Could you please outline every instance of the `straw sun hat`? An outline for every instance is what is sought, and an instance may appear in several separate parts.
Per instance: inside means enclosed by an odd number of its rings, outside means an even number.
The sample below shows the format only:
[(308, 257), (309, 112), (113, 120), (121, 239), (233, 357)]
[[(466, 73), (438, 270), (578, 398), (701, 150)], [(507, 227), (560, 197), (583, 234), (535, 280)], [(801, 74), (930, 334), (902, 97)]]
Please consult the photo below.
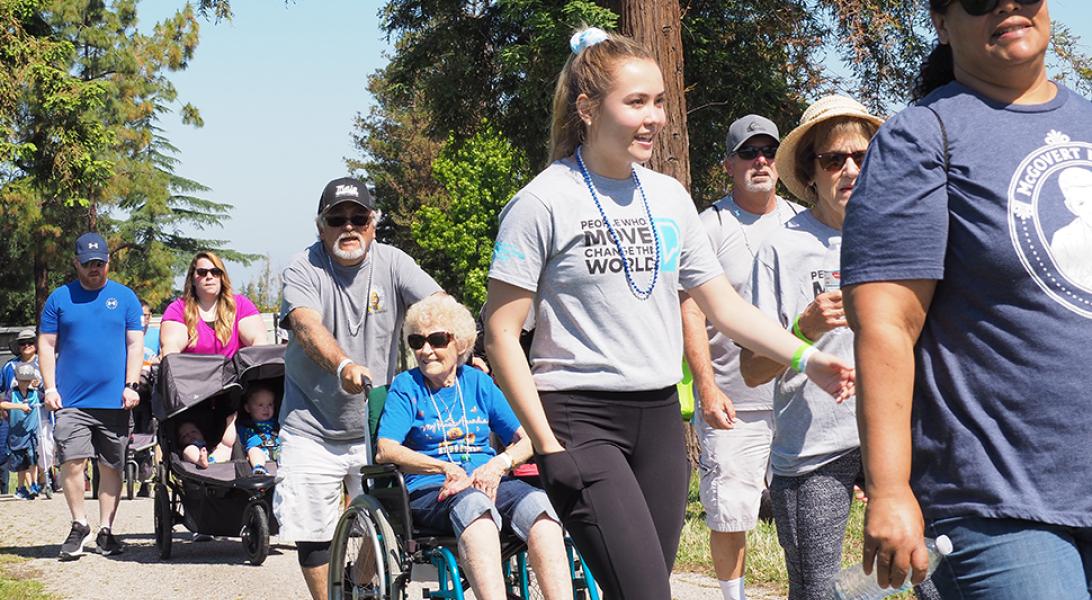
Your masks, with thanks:
[(868, 113), (866, 108), (858, 102), (846, 96), (830, 95), (817, 100), (806, 109), (800, 120), (799, 125), (788, 134), (781, 142), (775, 158), (781, 180), (793, 195), (800, 199), (814, 200), (806, 195), (808, 182), (801, 181), (797, 176), (797, 149), (809, 130), (821, 122), (838, 117), (855, 117), (869, 122), (879, 127), (884, 120)]

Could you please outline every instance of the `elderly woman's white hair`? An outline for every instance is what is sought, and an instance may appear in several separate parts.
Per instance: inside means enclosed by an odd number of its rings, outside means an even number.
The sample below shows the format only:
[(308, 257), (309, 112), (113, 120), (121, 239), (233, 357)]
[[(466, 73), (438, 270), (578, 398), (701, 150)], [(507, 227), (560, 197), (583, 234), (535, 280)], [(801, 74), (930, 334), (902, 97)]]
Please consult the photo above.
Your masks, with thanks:
[(467, 359), (472, 351), (477, 337), (477, 329), (475, 321), (469, 309), (455, 300), (452, 296), (444, 294), (433, 294), (412, 305), (406, 313), (403, 334), (407, 337), (411, 332), (420, 331), (424, 333), (440, 330), (452, 333), (459, 348), (465, 348), (460, 354), (460, 361)]

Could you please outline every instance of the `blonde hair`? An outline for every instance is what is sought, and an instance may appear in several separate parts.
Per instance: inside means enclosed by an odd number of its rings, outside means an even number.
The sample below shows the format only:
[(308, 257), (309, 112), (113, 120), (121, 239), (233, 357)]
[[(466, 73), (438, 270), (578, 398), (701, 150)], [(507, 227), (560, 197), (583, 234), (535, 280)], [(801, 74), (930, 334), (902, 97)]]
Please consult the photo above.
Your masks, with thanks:
[(233, 332), (236, 312), (236, 304), (230, 280), (223, 262), (213, 251), (199, 251), (192, 259), (187, 272), (183, 290), (184, 306), (184, 319), (188, 335), (187, 348), (196, 346), (198, 338), (197, 327), (199, 316), (197, 294), (193, 282), (197, 262), (203, 258), (208, 260), (221, 271), (220, 281), (221, 285), (217, 301), (216, 317), (214, 328), (217, 338), (222, 345), (227, 345)]
[(596, 106), (610, 91), (613, 85), (615, 68), (619, 62), (628, 59), (641, 59), (655, 62), (653, 54), (632, 39), (615, 33), (608, 33), (605, 40), (582, 49), (579, 53), (571, 54), (565, 64), (559, 76), (554, 95), (550, 133), (550, 162), (572, 155), (577, 146), (584, 141), (586, 127), (577, 110), (576, 101), (582, 93)]
[(818, 148), (829, 139), (846, 136), (859, 135), (869, 142), (878, 130), (878, 126), (874, 123), (862, 118), (851, 116), (841, 116), (828, 119), (815, 124), (803, 135), (796, 148), (795, 167), (797, 179), (805, 185), (807, 198), (801, 199), (816, 203), (818, 199), (814, 184), (816, 169), (815, 161)]
[(433, 294), (412, 305), (406, 312), (403, 332), (406, 339), (412, 330), (422, 330), (427, 326), (440, 328), (452, 334), (459, 345), (466, 348), (459, 354), (460, 362), (466, 361), (472, 351), (477, 337), (477, 329), (475, 321), (469, 309), (447, 294)]

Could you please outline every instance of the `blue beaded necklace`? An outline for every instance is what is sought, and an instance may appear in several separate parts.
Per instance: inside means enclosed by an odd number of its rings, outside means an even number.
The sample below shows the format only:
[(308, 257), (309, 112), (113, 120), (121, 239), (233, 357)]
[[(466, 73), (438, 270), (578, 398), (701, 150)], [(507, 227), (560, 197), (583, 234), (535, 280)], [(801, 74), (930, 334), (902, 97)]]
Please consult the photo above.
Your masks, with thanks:
[(628, 285), (634, 296), (641, 300), (647, 300), (651, 295), (657, 282), (661, 259), (661, 246), (660, 239), (652, 217), (647, 197), (635, 169), (631, 165), (631, 176), (641, 196), (649, 225), (653, 234), (655, 245), (655, 262), (651, 281), (647, 289), (642, 289), (638, 287), (634, 280), (624, 253), (620, 237), (611, 224), (602, 205), (589, 172), (582, 158), (581, 146), (577, 146), (575, 153), (575, 157), (586, 185), (591, 195), (618, 253)]

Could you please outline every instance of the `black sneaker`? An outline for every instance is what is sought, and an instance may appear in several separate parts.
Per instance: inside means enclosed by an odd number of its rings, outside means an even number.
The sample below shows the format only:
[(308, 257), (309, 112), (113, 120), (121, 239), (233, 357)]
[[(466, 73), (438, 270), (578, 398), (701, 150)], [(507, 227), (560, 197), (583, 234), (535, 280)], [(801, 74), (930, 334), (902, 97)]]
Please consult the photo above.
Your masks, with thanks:
[(105, 556), (109, 556), (123, 553), (124, 547), (115, 537), (109, 528), (101, 528), (96, 538), (96, 543), (99, 553)]
[(61, 546), (59, 555), (62, 560), (70, 560), (78, 558), (84, 554), (84, 545), (90, 540), (91, 534), (91, 529), (88, 525), (73, 521), (72, 527), (68, 536)]

